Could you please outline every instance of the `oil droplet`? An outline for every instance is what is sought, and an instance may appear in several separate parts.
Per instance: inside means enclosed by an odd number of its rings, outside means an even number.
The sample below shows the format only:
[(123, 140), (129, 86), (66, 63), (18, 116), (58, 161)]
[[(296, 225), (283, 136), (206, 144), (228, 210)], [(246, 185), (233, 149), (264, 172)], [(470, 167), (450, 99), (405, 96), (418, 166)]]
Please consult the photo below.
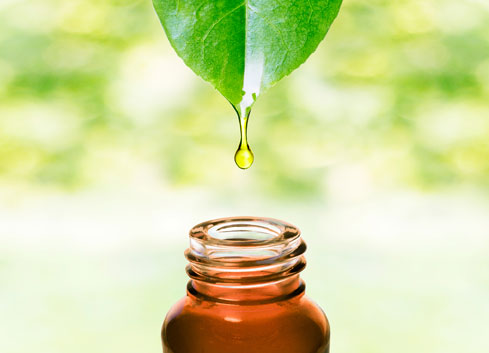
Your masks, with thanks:
[(239, 168), (244, 169), (248, 169), (252, 164), (254, 160), (254, 156), (251, 150), (247, 141), (247, 130), (248, 122), (251, 110), (248, 107), (245, 114), (240, 114), (238, 110), (236, 110), (240, 124), (241, 140), (238, 148), (235, 154), (235, 162)]
[(244, 146), (240, 145), (238, 149), (235, 154), (235, 161), (238, 167), (242, 169), (247, 169), (252, 165), (254, 158), (254, 156), (248, 145)]

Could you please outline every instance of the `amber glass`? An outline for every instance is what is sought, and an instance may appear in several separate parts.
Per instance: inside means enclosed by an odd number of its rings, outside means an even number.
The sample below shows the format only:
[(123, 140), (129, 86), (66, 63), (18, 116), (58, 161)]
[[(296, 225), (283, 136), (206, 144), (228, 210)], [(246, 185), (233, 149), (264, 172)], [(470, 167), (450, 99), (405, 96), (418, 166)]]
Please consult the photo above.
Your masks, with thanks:
[(187, 272), (190, 278), (187, 287), (187, 295), (174, 305), (168, 313), (162, 328), (163, 353), (328, 353), (330, 329), (326, 316), (320, 308), (305, 296), (305, 285), (298, 275), (305, 267), (304, 254), (306, 247), (297, 228), (285, 222), (267, 218), (238, 217), (214, 220), (197, 225), (190, 232), (190, 246), (185, 253), (188, 260)]

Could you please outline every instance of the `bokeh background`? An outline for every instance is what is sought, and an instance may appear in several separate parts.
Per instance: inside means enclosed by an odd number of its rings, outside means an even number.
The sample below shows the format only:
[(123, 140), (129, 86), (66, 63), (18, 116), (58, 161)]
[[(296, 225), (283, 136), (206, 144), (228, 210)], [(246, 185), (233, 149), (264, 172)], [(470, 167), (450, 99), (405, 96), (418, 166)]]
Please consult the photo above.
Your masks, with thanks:
[(418, 351), (434, 353), (483, 352), (488, 350), (489, 286), (489, 6), (488, 0), (371, 0), (347, 0), (330, 32), (310, 61), (258, 99), (250, 124), (250, 142), (257, 160), (250, 170), (240, 171), (232, 158), (239, 139), (238, 122), (231, 107), (212, 87), (193, 74), (173, 52), (148, 0), (1, 0), (0, 5), (0, 349), (2, 353), (160, 352), (159, 328), (170, 305), (185, 293), (186, 276), (184, 272), (188, 228), (201, 221), (222, 216), (253, 215), (281, 218), (300, 226), (308, 243), (308, 269), (304, 272), (309, 294), (326, 310), (332, 324), (332, 352), (403, 353)]

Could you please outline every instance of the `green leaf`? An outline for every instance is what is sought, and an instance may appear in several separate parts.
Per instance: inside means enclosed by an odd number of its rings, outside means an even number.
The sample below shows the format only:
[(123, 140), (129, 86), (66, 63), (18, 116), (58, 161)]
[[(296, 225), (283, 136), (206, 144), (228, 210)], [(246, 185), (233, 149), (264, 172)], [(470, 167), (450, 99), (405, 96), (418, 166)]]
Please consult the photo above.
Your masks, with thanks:
[(254, 103), (256, 97), (302, 64), (314, 52), (337, 15), (341, 4), (340, 0), (153, 0), (155, 8), (171, 43), (177, 53), (194, 72), (211, 83), (242, 113)]

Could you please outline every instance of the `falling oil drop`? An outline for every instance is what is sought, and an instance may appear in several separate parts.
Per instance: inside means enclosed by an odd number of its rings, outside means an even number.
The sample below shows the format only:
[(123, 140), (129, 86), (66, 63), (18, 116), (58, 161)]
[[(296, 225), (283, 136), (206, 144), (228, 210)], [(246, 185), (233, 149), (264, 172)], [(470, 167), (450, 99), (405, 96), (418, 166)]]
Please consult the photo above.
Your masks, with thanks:
[(238, 149), (235, 154), (235, 162), (239, 168), (243, 169), (247, 169), (252, 165), (254, 158), (253, 152), (249, 149), (249, 146), (245, 145), (247, 146), (240, 145)]
[(251, 110), (248, 108), (244, 114), (240, 114), (238, 110), (236, 110), (240, 124), (240, 128), (241, 138), (239, 146), (234, 156), (235, 162), (238, 167), (242, 169), (248, 169), (252, 164), (254, 160), (254, 156), (251, 150), (247, 141), (247, 132), (248, 122), (250, 115)]

